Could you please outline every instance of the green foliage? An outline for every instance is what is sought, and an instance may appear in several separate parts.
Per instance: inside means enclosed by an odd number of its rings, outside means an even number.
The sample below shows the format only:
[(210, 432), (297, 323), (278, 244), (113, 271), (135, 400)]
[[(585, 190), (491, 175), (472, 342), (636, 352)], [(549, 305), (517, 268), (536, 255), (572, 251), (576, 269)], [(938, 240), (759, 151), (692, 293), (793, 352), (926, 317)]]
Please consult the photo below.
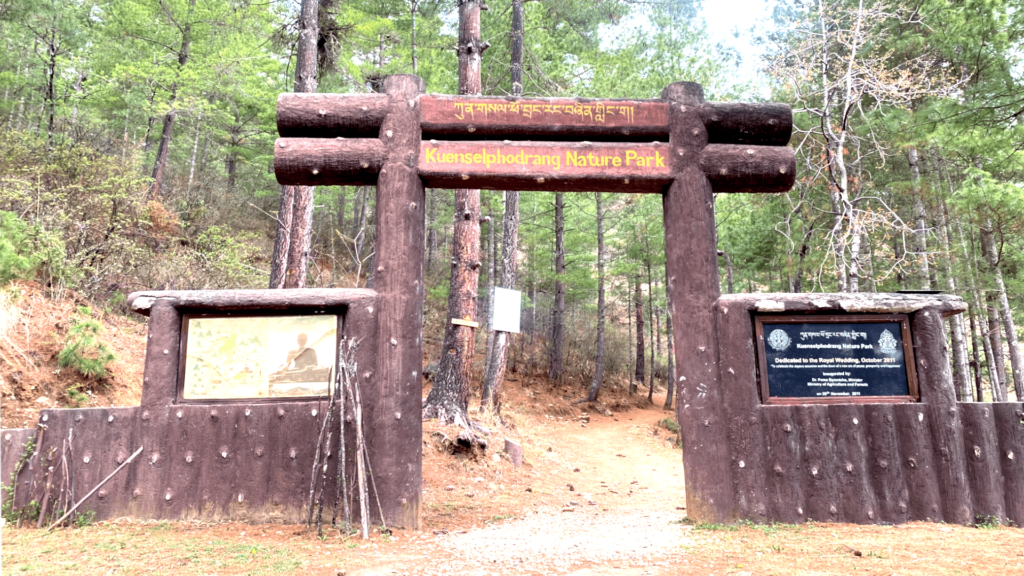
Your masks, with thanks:
[(0, 514), (7, 523), (15, 523), (21, 517), (27, 516), (30, 520), (38, 517), (39, 509), (38, 503), (33, 501), (26, 507), (16, 511), (14, 507), (18, 476), (36, 450), (36, 437), (32, 436), (22, 447), (22, 453), (14, 467), (9, 483), (2, 486), (3, 496), (3, 502), (0, 508)]
[(991, 530), (1001, 528), (1003, 524), (1000, 518), (995, 516), (977, 516), (975, 519), (975, 527), (984, 530)]
[(730, 532), (739, 530), (739, 524), (726, 524), (716, 523), (700, 522), (693, 525), (693, 529), (696, 531), (721, 531)]
[(262, 273), (251, 265), (257, 255), (254, 245), (256, 238), (256, 234), (235, 231), (223, 226), (211, 226), (197, 236), (195, 243), (196, 252), (203, 262), (206, 271), (223, 285), (240, 285), (255, 284)]
[(0, 211), (0, 283), (10, 281), (14, 279), (30, 277), (42, 268), (53, 277), (62, 280), (69, 276), (69, 271), (64, 262), (64, 245), (56, 234), (25, 222), (12, 212)]
[(68, 404), (74, 407), (80, 407), (88, 402), (90, 398), (88, 394), (82, 392), (83, 385), (81, 383), (77, 383), (70, 386), (65, 389), (65, 395), (68, 401)]
[(39, 255), (34, 253), (29, 246), (27, 225), (12, 212), (0, 211), (0, 282), (7, 282), (13, 279), (31, 275), (39, 265), (40, 259)]
[(666, 417), (659, 421), (658, 425), (674, 433), (677, 433), (681, 430), (675, 418), (671, 417)]
[[(99, 321), (94, 318), (89, 307), (79, 306), (65, 340), (65, 346), (58, 354), (58, 365), (62, 367), (69, 367), (75, 370), (87, 378), (103, 379), (109, 375), (108, 367), (116, 358), (107, 345), (101, 341), (100, 336), (103, 328)], [(72, 388), (68, 388), (69, 398), (73, 398), (71, 394)]]
[(76, 512), (74, 516), (74, 526), (77, 528), (83, 528), (92, 525), (95, 520), (95, 512), (91, 510), (85, 510), (87, 511)]

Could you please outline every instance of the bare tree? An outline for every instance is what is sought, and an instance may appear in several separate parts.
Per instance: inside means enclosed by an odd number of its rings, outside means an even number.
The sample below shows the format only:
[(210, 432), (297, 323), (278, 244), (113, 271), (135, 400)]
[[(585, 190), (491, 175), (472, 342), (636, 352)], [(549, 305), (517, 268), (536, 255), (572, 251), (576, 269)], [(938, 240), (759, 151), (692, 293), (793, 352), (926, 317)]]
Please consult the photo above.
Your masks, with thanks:
[[(832, 227), (828, 234), (830, 253), (822, 262), (821, 272), (829, 260), (835, 264), (837, 289), (856, 293), (861, 287), (863, 238), (872, 228), (881, 227), (903, 236), (914, 232), (881, 199), (862, 189), (858, 175), (865, 159), (871, 155), (884, 156), (888, 154), (873, 136), (865, 112), (868, 108), (889, 105), (907, 107), (923, 97), (952, 95), (964, 80), (950, 77), (946, 70), (935, 65), (939, 58), (925, 50), (915, 57), (895, 58), (884, 42), (892, 29), (924, 26), (919, 11), (886, 1), (859, 1), (853, 10), (834, 0), (818, 0), (788, 31), (794, 41), (783, 44), (772, 57), (770, 64), (773, 74), (788, 85), (799, 112), (811, 116), (812, 128), (794, 130), (800, 150), (816, 160), (809, 174), (813, 180), (823, 179), (827, 183), (829, 206), (821, 209), (832, 217)], [(868, 200), (878, 204), (876, 209), (865, 209)]]

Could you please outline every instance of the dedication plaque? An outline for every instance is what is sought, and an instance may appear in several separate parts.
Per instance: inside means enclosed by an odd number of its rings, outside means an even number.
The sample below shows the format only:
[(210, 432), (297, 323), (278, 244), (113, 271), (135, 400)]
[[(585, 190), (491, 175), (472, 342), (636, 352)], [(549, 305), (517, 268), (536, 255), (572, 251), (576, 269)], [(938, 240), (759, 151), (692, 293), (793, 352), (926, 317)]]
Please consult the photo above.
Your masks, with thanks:
[(908, 318), (905, 314), (887, 315), (796, 315), (784, 316), (762, 315), (755, 317), (759, 357), (761, 397), (768, 404), (867, 402), (916, 402), (918, 396)]

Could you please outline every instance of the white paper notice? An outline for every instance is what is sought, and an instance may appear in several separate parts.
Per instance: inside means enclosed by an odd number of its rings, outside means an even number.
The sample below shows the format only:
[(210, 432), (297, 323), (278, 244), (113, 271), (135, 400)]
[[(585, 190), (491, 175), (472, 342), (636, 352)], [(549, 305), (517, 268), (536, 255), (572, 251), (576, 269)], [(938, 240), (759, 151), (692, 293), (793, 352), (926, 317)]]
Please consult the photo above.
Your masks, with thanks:
[(521, 304), (522, 296), (521, 291), (495, 287), (494, 290), (494, 303), (491, 321), (491, 329), (498, 331), (514, 333), (520, 333)]

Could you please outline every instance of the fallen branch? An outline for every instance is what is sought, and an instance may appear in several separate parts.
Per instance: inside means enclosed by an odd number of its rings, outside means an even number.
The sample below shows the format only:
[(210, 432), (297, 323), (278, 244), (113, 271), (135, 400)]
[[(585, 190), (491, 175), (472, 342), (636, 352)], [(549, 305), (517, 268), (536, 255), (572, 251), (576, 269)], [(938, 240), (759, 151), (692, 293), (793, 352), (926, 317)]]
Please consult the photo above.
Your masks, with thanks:
[(96, 486), (77, 503), (60, 518), (49, 526), (46, 530), (47, 533), (62, 522), (76, 510), (80, 506), (86, 501), (106, 483), (116, 475), (121, 470), (134, 460), (135, 457), (142, 452), (144, 447), (140, 446), (138, 450), (134, 453), (114, 471)]

